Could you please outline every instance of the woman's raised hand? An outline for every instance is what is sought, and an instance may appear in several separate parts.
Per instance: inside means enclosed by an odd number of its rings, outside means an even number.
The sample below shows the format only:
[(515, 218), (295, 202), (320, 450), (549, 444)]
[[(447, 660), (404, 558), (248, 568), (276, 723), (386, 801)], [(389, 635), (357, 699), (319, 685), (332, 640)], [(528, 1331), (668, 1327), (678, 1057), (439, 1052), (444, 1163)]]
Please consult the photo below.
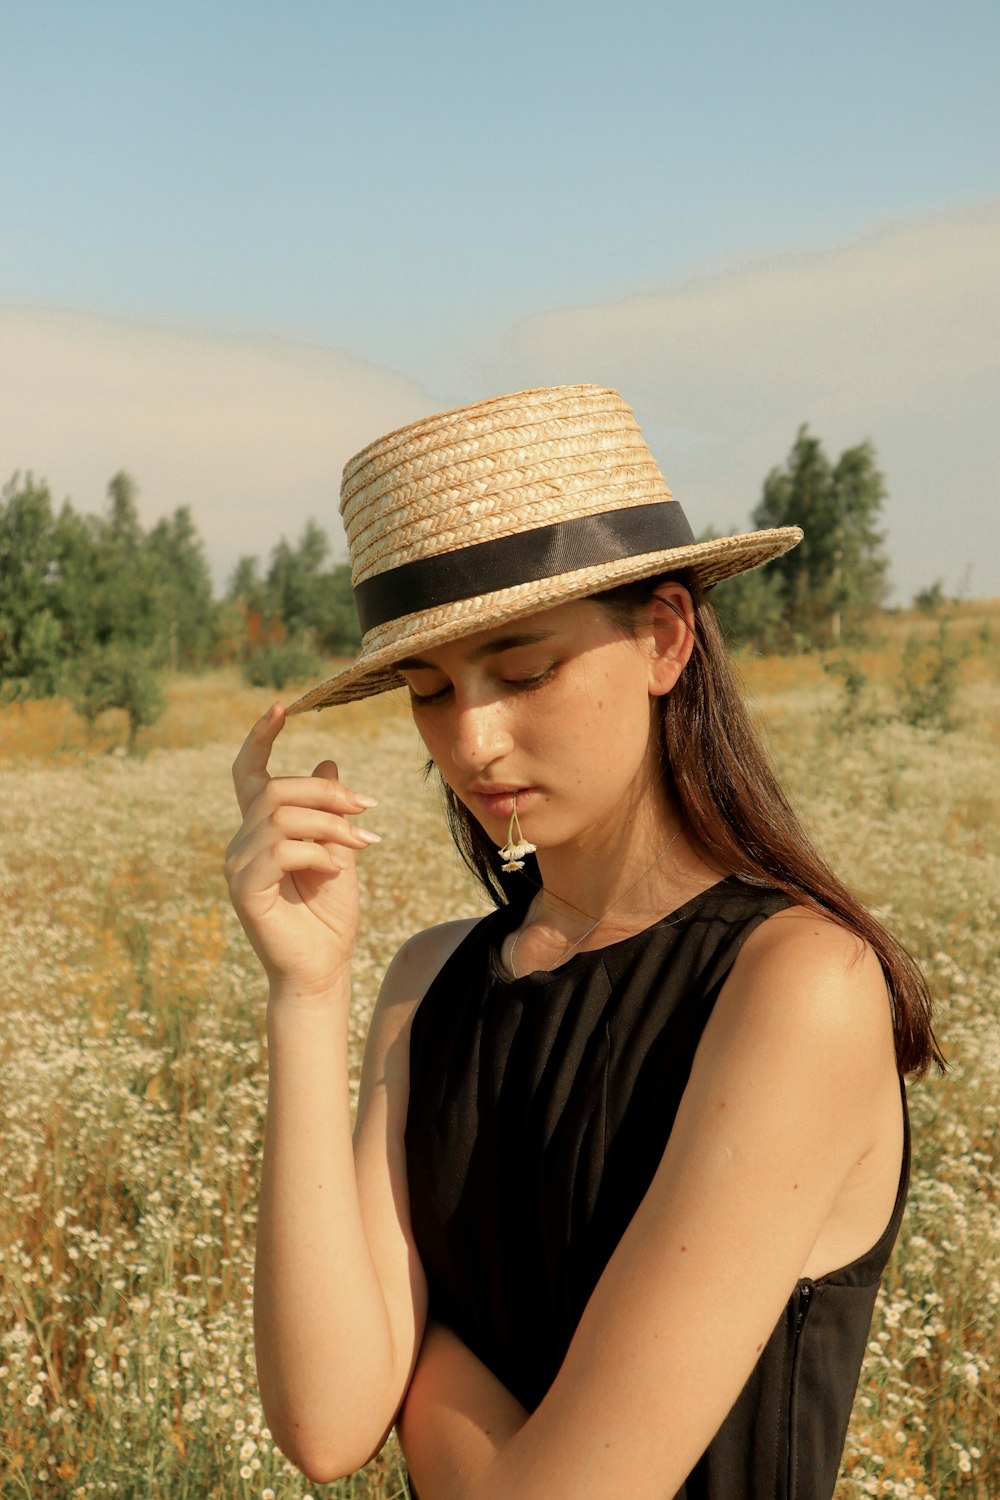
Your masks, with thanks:
[(227, 848), (225, 870), (232, 903), (271, 983), (272, 994), (305, 1000), (324, 998), (349, 964), (357, 929), (359, 903), (354, 852), (378, 840), (376, 835), (352, 825), (349, 819), (376, 804), (374, 799), (350, 790), (339, 781), (337, 767), (331, 760), (320, 763), (310, 777), (271, 777), (267, 768), (271, 748), (285, 721), (285, 710), (276, 703), (252, 728), (233, 764), (233, 779), (244, 822)]

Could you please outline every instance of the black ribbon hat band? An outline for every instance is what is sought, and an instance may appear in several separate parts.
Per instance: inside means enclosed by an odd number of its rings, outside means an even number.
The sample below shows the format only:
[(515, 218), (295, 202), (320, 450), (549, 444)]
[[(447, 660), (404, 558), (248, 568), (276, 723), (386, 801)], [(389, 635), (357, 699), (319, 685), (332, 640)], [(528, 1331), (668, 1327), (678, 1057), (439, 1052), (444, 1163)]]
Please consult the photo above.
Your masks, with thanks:
[(630, 557), (691, 545), (696, 540), (682, 509), (675, 500), (619, 508), (520, 532), (409, 562), (363, 580), (353, 591), (363, 633), (402, 616), (473, 597)]

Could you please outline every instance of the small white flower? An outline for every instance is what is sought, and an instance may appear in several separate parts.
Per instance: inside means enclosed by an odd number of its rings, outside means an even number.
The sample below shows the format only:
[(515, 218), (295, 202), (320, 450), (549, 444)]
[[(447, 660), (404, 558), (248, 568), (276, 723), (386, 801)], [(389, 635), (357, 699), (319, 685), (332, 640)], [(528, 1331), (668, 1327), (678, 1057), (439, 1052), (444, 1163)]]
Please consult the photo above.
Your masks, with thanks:
[(514, 844), (507, 844), (497, 851), (507, 859), (520, 860), (527, 854), (536, 852), (536, 846), (524, 839)]
[(496, 851), (504, 861), (501, 869), (506, 873), (522, 869), (525, 855), (536, 852), (536, 846), (523, 838), (517, 814), (515, 797), (514, 806), (510, 817), (506, 843)]

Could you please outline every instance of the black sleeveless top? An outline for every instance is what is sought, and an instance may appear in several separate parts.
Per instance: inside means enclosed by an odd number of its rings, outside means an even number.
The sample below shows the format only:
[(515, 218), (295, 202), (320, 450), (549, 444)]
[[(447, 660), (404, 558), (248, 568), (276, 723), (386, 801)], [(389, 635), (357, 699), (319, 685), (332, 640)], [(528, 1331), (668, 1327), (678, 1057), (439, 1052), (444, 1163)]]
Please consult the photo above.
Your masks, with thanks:
[[(475, 926), (441, 969), (413, 1017), (409, 1101), (405, 1138), (413, 1230), (429, 1285), (431, 1314), (450, 1327), (530, 1412), (552, 1384), (592, 1290), (642, 1200), (662, 1156), (704, 1027), (744, 940), (766, 918), (791, 904), (785, 895), (728, 877), (638, 935), (573, 956), (557, 969), (510, 979), (498, 957), (502, 941), (524, 916), (524, 902), (494, 911)], [(907, 1125), (900, 1183), (890, 1223), (867, 1255), (817, 1281), (800, 1280), (736, 1403), (675, 1499), (680, 1500), (828, 1500), (833, 1493), (878, 1286), (900, 1225), (908, 1180), (909, 1133)]]

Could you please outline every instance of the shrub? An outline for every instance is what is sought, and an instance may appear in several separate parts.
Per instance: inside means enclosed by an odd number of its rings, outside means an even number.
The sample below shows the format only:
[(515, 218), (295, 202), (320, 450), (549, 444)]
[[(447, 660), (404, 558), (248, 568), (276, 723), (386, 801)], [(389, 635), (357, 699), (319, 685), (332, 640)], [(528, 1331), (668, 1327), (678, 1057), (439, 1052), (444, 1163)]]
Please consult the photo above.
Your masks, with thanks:
[(873, 727), (880, 722), (882, 717), (875, 705), (868, 675), (852, 660), (845, 656), (823, 662), (823, 671), (840, 682), (844, 695), (832, 723), (838, 733), (850, 734), (860, 729)]
[(949, 629), (949, 616), (941, 620), (937, 634), (928, 641), (911, 634), (904, 645), (900, 674), (895, 689), (899, 715), (904, 721), (915, 727), (929, 727), (946, 731), (955, 728), (954, 705), (958, 684), (958, 668), (969, 652), (968, 643), (955, 638)]
[(937, 579), (930, 585), (916, 592), (913, 598), (914, 607), (922, 612), (932, 614), (937, 612), (946, 602), (943, 580)]
[(127, 714), (129, 726), (128, 749), (134, 750), (139, 730), (156, 722), (164, 711), (165, 703), (161, 673), (157, 670), (149, 653), (112, 643), (92, 651), (77, 662), (69, 695), (77, 712), (91, 725), (107, 709), (121, 709)]
[(300, 641), (268, 641), (245, 654), (242, 664), (243, 677), (249, 686), (268, 687), (280, 692), (289, 683), (323, 676), (324, 661), (307, 643)]

